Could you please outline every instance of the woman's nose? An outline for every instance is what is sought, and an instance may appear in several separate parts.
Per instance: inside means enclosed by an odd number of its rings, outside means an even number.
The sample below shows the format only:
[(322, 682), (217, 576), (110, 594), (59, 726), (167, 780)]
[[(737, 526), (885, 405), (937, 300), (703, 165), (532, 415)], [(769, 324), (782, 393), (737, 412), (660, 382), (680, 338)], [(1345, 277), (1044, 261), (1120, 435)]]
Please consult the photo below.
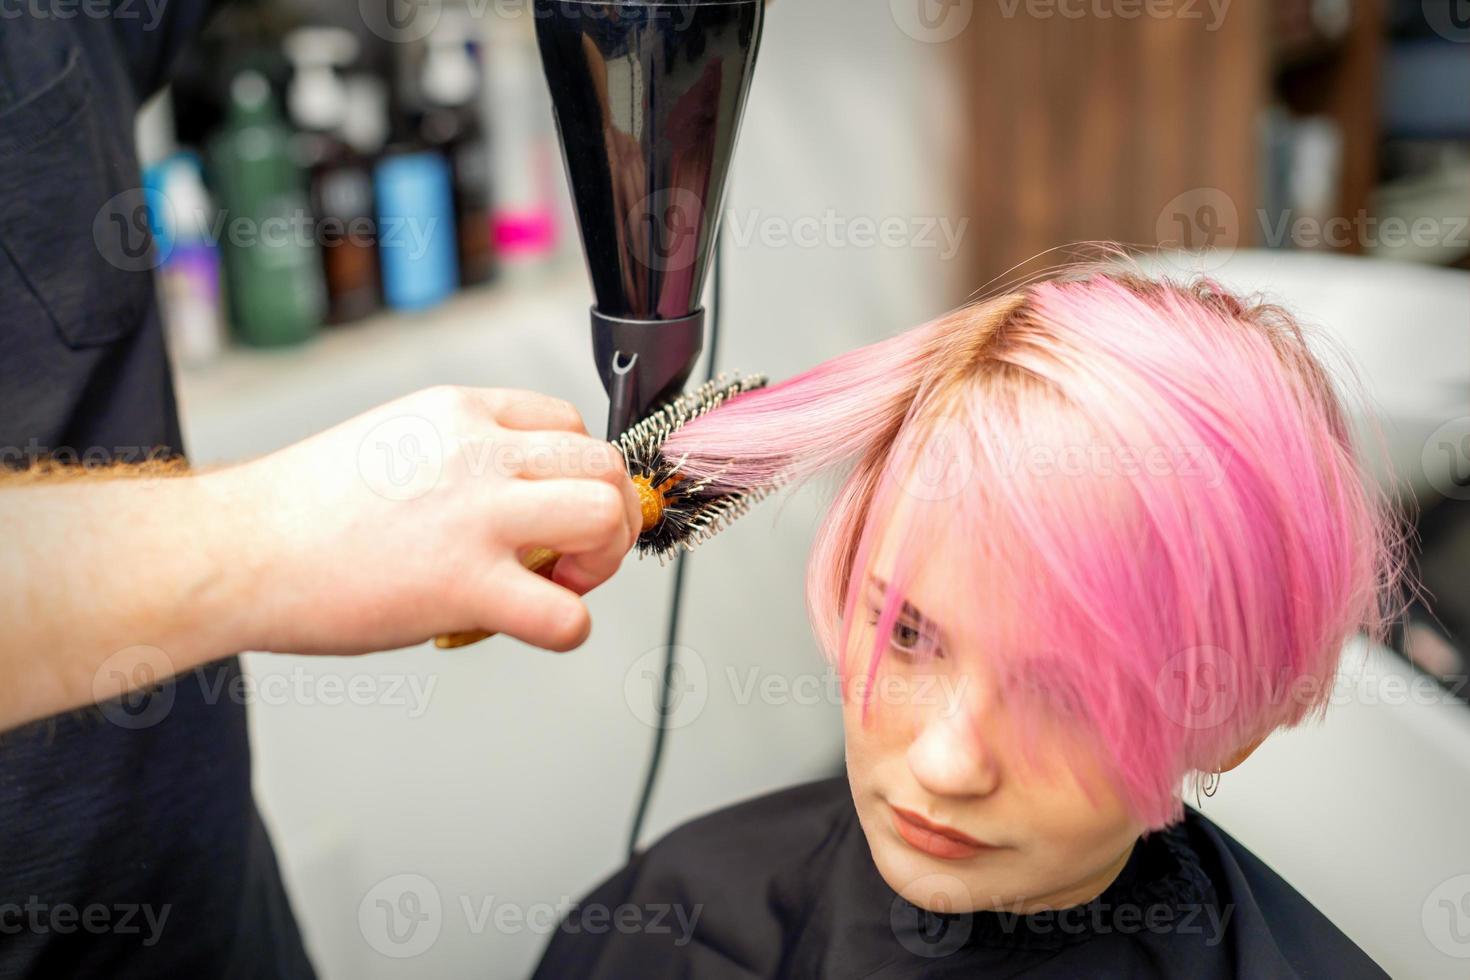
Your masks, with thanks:
[(937, 796), (956, 797), (986, 796), (994, 792), (999, 782), (999, 770), (978, 729), (966, 712), (933, 714), (921, 724), (907, 751), (907, 761), (912, 773), (923, 788)]

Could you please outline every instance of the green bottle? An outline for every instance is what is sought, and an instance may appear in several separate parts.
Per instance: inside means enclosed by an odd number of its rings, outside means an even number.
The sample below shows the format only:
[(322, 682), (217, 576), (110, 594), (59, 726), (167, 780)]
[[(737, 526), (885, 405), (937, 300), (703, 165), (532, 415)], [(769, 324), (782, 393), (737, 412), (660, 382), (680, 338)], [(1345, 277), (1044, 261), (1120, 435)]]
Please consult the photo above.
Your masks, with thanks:
[(248, 68), (236, 75), (230, 86), (229, 109), (224, 127), (210, 142), (211, 171), (221, 212), (218, 227), (232, 325), (240, 340), (254, 346), (277, 346), (302, 342), (314, 335), (324, 318), (326, 298), (304, 176), (293, 155), (293, 136), (276, 111), (266, 77)]

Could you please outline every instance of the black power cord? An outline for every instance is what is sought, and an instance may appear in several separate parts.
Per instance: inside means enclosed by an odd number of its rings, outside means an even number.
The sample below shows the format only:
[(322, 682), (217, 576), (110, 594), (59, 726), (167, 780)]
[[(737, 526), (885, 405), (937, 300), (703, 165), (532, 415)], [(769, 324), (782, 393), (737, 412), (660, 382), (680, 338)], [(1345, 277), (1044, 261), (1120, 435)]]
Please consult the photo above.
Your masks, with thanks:
[[(677, 640), (685, 566), (688, 553), (682, 550), (676, 555), (664, 661), (658, 695), (654, 740), (646, 774), (630, 832), (627, 854), (630, 861), (634, 857), (652, 796), (667, 734), (671, 695), (677, 663)], [(715, 376), (720, 321), (724, 241), (723, 228), (715, 243), (713, 253), (713, 279), (709, 327), (708, 356), (705, 382), (712, 380)]]

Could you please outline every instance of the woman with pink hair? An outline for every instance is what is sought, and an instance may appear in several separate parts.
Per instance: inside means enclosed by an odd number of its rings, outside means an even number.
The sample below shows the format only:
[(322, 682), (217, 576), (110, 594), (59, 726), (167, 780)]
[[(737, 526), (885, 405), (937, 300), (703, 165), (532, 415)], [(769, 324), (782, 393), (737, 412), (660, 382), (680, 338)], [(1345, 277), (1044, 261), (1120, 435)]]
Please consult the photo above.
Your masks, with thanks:
[[(1032, 284), (827, 362), (780, 385), (747, 394), (676, 433), (664, 448), (686, 471), (739, 487), (853, 463), (810, 553), (807, 600), (817, 639), (843, 682), (846, 777), (792, 789), (694, 820), (637, 857), (567, 915), (539, 970), (546, 977), (1170, 976), (1174, 977), (1381, 976), (1375, 964), (1298, 893), (1183, 800), (1185, 786), (1206, 792), (1268, 736), (1325, 709), (1345, 641), (1359, 632), (1380, 639), (1398, 610), (1404, 531), (1389, 501), (1371, 485), (1351, 439), (1345, 402), (1351, 371), (1335, 378), (1284, 310), (1239, 299), (1208, 282), (1186, 285), (1099, 269)], [(585, 910), (670, 906), (669, 930), (582, 929)]]

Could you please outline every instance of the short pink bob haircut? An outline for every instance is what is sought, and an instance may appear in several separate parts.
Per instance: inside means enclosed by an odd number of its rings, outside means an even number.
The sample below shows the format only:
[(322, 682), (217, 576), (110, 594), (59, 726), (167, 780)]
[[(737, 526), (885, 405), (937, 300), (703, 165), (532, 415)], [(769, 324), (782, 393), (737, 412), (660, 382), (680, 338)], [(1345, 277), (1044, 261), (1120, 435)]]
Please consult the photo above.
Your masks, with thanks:
[[(673, 434), (663, 449), (686, 472), (735, 486), (804, 478), (840, 463), (855, 462), (812, 545), (807, 576), (807, 606), (820, 644), (845, 678), (858, 662), (872, 681), (914, 569), (932, 552), (936, 535), (961, 536), (967, 567), (944, 570), (977, 648), (943, 652), (984, 669), (1020, 726), (1052, 718), (1081, 725), (1131, 811), (1150, 829), (1179, 820), (1184, 779), (1217, 769), (1237, 750), (1281, 726), (1291, 726), (1326, 708), (1344, 642), (1357, 631), (1381, 640), (1395, 615), (1405, 525), (1355, 453), (1342, 394), (1296, 322), (1278, 307), (1243, 301), (1208, 280), (1187, 285), (1096, 267), (1028, 285), (829, 361), (778, 385), (746, 394)], [(854, 662), (843, 626), (858, 603), (882, 534), (899, 533), (871, 654)], [(1345, 391), (1362, 392), (1347, 368)], [(1036, 728), (1020, 744), (1036, 747)]]

